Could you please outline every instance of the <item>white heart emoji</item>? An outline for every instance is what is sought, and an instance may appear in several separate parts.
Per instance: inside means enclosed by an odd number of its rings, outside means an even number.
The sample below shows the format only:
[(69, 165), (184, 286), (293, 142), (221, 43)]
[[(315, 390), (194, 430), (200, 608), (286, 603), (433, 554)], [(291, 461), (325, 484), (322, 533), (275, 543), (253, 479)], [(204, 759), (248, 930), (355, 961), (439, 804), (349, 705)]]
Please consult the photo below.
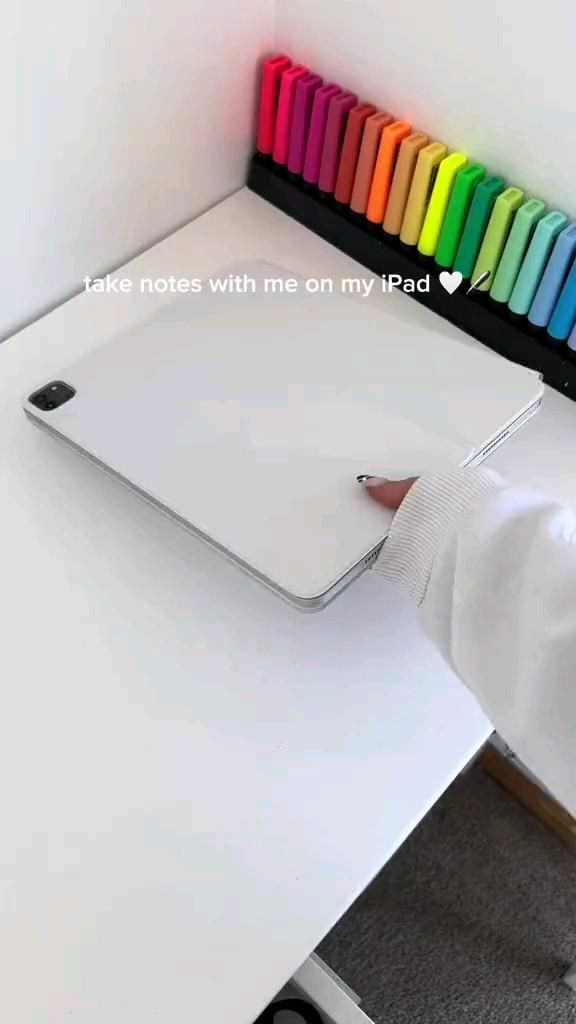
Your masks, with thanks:
[(443, 288), (451, 295), (456, 291), (462, 282), (463, 276), (461, 272), (457, 271), (450, 272), (446, 271), (442, 271), (439, 276), (439, 281)]

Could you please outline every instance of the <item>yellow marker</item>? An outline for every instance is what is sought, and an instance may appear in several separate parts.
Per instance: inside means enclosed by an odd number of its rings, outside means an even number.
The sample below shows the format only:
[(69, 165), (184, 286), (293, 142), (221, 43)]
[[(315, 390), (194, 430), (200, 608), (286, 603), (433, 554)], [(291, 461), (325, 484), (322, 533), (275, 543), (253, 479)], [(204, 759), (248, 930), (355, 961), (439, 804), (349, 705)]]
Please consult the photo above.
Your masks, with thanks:
[(441, 161), (446, 156), (446, 148), (442, 143), (434, 142), (422, 149), (418, 156), (400, 232), (400, 241), (407, 245), (416, 245), (420, 235), (428, 201), (434, 182), (436, 171)]
[(437, 248), (442, 227), (454, 184), (456, 174), (467, 164), (467, 157), (462, 153), (456, 152), (444, 158), (440, 164), (418, 243), (418, 251), (424, 256), (434, 256)]
[(489, 272), (489, 276), (478, 287), (478, 291), (487, 291), (491, 288), (512, 223), (515, 214), (524, 200), (524, 193), (521, 189), (514, 187), (509, 187), (499, 195), (496, 200), (472, 275), (472, 280), (475, 280), (484, 273)]

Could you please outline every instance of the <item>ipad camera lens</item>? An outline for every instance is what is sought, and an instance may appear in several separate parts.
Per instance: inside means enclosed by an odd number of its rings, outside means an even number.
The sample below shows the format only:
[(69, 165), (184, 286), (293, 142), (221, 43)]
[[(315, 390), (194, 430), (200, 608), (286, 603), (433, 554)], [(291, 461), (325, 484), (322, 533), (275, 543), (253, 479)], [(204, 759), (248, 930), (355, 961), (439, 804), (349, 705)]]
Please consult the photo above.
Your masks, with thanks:
[(61, 381), (53, 381), (30, 396), (29, 402), (41, 411), (52, 411), (56, 409), (73, 398), (76, 393), (74, 389), (69, 385)]

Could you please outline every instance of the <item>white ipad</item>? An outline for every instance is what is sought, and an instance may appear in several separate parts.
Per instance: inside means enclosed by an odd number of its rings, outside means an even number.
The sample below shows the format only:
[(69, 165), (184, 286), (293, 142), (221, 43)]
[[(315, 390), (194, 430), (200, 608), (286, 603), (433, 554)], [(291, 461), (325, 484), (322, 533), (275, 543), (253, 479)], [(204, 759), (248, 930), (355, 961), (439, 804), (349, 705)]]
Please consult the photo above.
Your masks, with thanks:
[(286, 270), (258, 261), (223, 269), (218, 279), (233, 277), (257, 283), (254, 290), (214, 292), (208, 280), (199, 294), (184, 294), (131, 331), (118, 335), (30, 393), (24, 404), (26, 413), (38, 425), (70, 445), (299, 608), (320, 609), (375, 558), (389, 529), (390, 517), (364, 494), (355, 479), (361, 473), (393, 477), (441, 471), (479, 460), (528, 419), (542, 399), (540, 375), (478, 348), (408, 324), (339, 293), (339, 281), (331, 293), (308, 294), (305, 282)]

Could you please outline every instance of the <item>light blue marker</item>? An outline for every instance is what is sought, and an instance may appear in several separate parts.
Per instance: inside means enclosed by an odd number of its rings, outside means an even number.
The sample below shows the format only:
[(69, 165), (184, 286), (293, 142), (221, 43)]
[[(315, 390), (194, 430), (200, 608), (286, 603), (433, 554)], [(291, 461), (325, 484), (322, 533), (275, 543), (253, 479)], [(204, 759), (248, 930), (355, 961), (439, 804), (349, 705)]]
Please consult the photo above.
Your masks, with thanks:
[(572, 331), (576, 321), (576, 259), (572, 264), (571, 268), (562, 288), (561, 292), (548, 326), (548, 336), (557, 341), (565, 341)]
[(572, 351), (576, 353), (576, 323), (569, 337), (567, 342), (568, 346)]
[(557, 211), (551, 211), (539, 221), (517, 277), (508, 306), (513, 313), (520, 314), (527, 314), (530, 308), (555, 240), (567, 223), (567, 218), (564, 214)]
[(551, 256), (547, 265), (531, 306), (528, 319), (534, 325), (538, 327), (546, 327), (549, 321), (558, 298), (572, 258), (576, 251), (576, 224), (571, 224), (561, 232), (557, 239)]

